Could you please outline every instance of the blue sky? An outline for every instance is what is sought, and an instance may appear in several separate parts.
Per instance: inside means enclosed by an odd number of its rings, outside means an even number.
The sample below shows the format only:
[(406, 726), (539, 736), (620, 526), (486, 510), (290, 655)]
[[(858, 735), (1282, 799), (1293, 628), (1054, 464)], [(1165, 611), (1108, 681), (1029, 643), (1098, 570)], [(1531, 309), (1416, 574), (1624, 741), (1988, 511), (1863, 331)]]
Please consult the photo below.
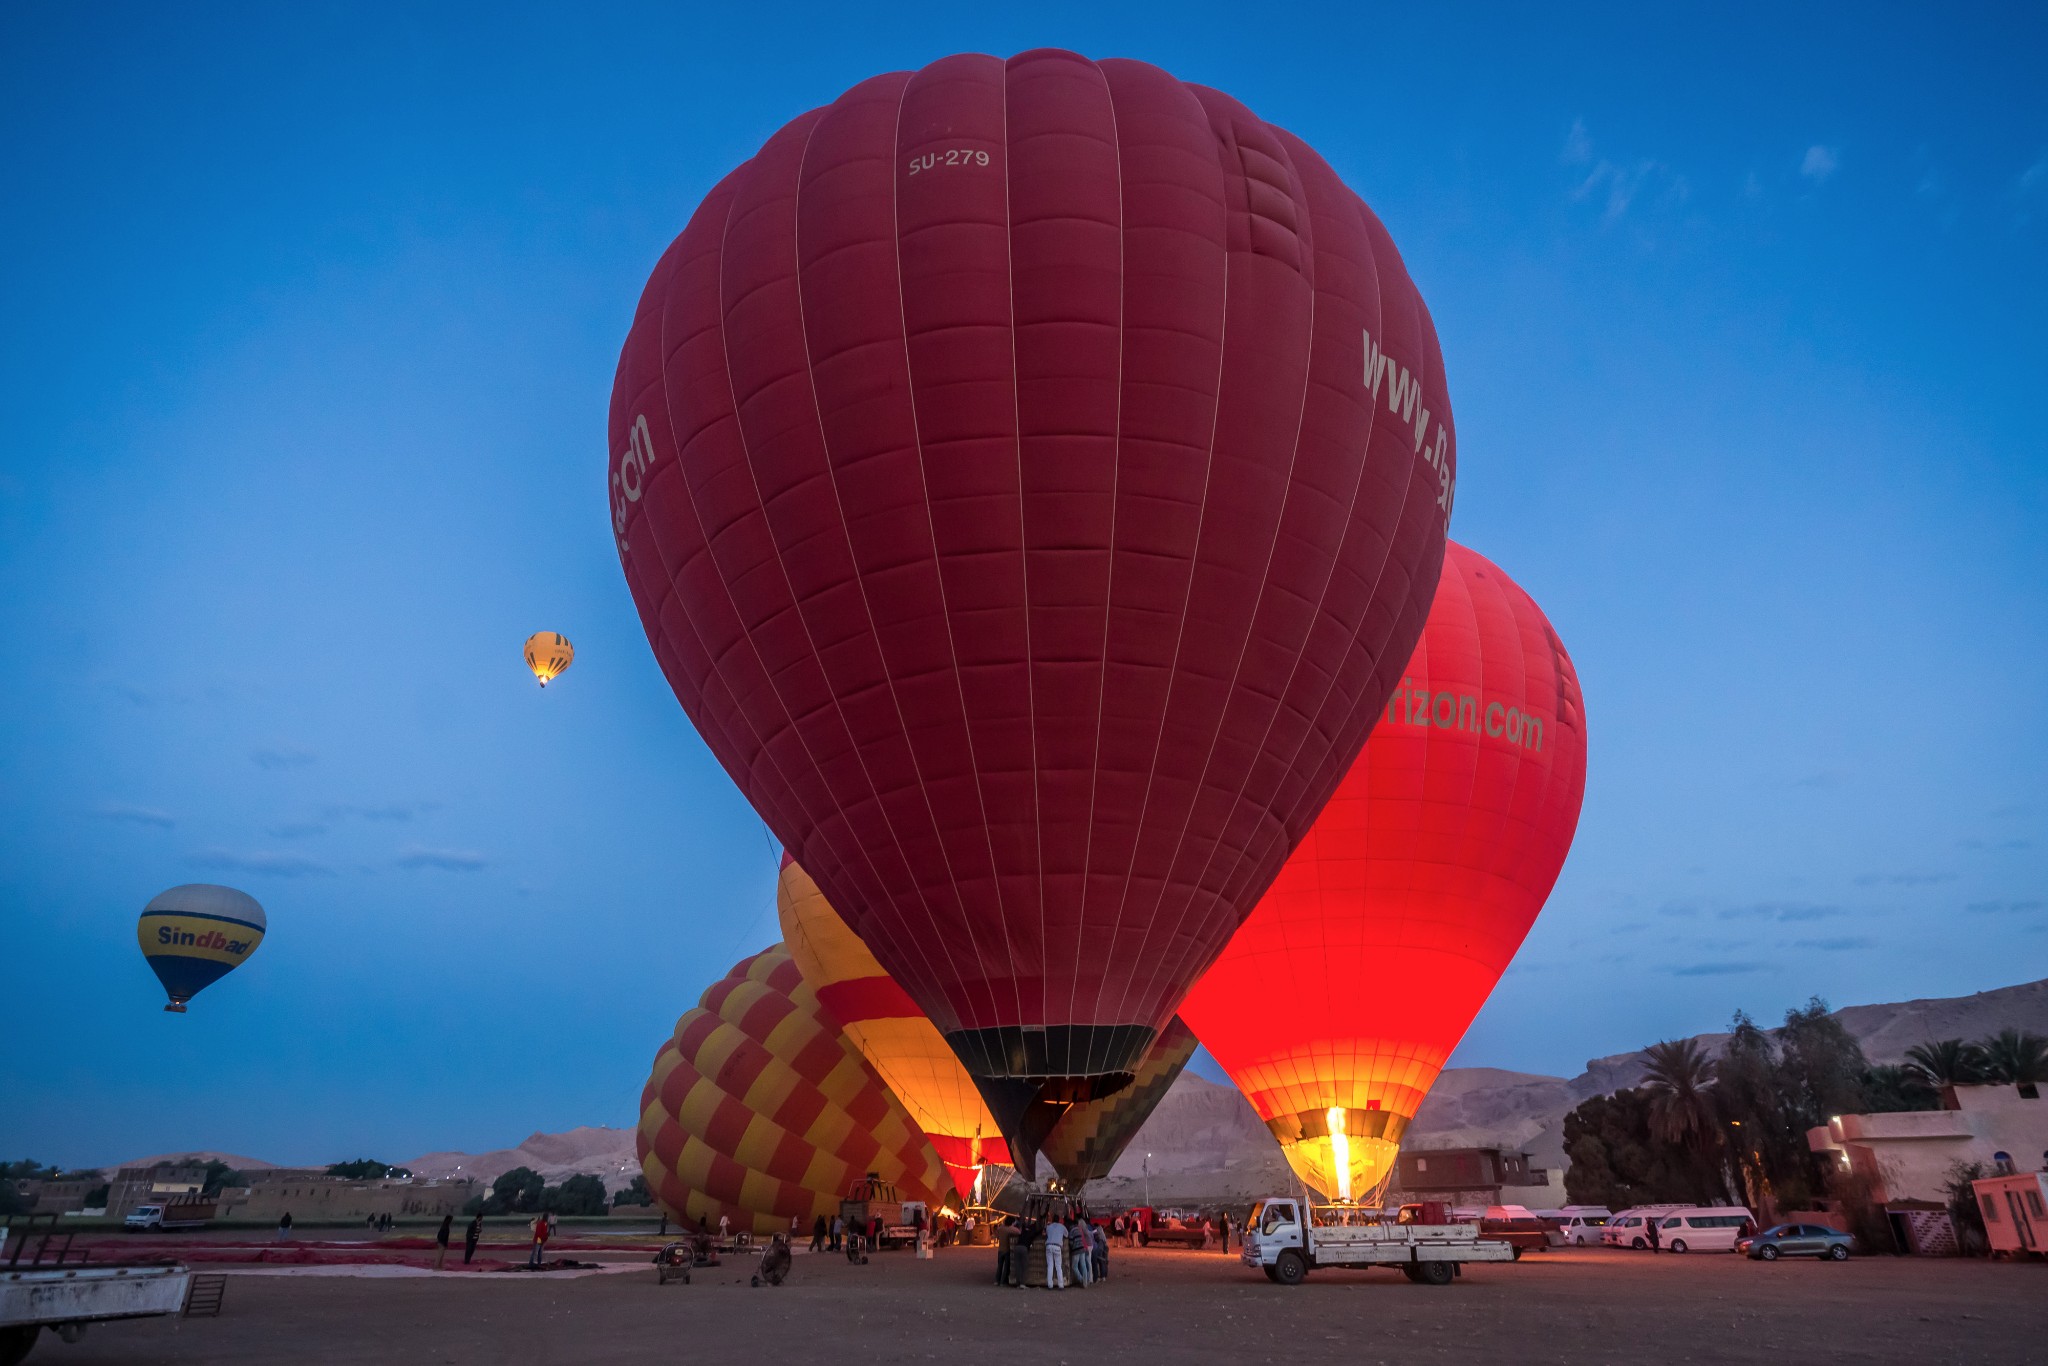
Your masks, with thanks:
[[(958, 7), (7, 7), (0, 27), (0, 580), (10, 664), (0, 681), (1, 1152), (81, 1164), (204, 1145), (286, 1161), (496, 1146), (574, 1123), (630, 1123), (653, 1048), (708, 981), (774, 936), (772, 842), (700, 744), (657, 672), (610, 548), (603, 495), (605, 406), (617, 350), (646, 272), (707, 187), (783, 122), (867, 75), (966, 49), (1132, 55), (1229, 91), (1314, 144), (1385, 219), (1436, 317), (1457, 407), (1462, 480), (1453, 534), (1498, 561), (1545, 605), (1581, 669), (1594, 749), (1580, 839), (1544, 918), (1462, 1048), (1459, 1062), (1572, 1073), (1588, 1058), (1823, 995), (1838, 1004), (1968, 992), (2048, 975), (2048, 380), (2048, 14), (2037, 6), (1500, 10), (1086, 4)], [(251, 963), (171, 1018), (132, 937), (150, 895), (193, 879), (241, 885), (268, 907), (272, 935)], [(571, 635), (578, 663), (543, 695), (517, 654), (533, 629)]]

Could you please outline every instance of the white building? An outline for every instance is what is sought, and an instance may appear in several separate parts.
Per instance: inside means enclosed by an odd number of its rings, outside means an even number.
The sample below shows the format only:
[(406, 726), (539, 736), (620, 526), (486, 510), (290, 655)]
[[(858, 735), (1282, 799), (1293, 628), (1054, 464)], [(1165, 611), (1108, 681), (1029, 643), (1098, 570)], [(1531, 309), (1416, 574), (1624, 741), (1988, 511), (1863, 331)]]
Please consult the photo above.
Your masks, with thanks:
[(1943, 1100), (1953, 1107), (1935, 1111), (1842, 1115), (1807, 1133), (1811, 1150), (1832, 1155), (1842, 1171), (1871, 1181), (1873, 1198), (1884, 1206), (1906, 1201), (1942, 1202), (1955, 1164), (1981, 1163), (1986, 1173), (2001, 1169), (2022, 1172), (2048, 1169), (2048, 1102), (2034, 1083), (1945, 1087)]

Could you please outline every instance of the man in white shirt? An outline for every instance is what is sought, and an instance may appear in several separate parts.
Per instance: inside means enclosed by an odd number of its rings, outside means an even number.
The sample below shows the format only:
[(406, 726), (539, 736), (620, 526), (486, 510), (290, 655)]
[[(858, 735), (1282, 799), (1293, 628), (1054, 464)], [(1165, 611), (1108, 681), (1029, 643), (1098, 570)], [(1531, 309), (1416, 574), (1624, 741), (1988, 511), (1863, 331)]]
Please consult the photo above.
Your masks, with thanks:
[(1064, 1224), (1055, 1218), (1047, 1220), (1045, 1227), (1046, 1273), (1046, 1285), (1048, 1289), (1062, 1289), (1067, 1287), (1065, 1252), (1067, 1230)]

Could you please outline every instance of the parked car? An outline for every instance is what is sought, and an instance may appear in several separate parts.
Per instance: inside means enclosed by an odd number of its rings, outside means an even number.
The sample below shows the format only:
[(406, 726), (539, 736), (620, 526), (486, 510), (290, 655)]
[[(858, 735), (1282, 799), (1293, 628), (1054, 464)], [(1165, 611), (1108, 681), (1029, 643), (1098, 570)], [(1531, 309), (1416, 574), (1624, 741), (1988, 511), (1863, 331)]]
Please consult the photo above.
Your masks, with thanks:
[(1780, 1224), (1735, 1244), (1737, 1249), (1752, 1259), (1771, 1261), (1790, 1256), (1816, 1256), (1835, 1261), (1846, 1261), (1855, 1247), (1852, 1235), (1822, 1225), (1808, 1224)]
[(1656, 1220), (1662, 1248), (1673, 1252), (1733, 1250), (1738, 1240), (1756, 1228), (1754, 1217), (1746, 1207), (1690, 1207), (1673, 1210)]

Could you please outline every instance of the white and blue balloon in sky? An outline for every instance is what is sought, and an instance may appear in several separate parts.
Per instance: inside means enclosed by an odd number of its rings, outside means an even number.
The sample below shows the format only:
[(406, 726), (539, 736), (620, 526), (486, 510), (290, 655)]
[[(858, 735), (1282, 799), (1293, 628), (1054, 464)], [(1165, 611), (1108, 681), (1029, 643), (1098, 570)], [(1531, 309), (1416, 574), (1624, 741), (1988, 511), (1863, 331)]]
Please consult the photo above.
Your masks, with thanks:
[(261, 943), (268, 927), (264, 910), (254, 898), (237, 889), (211, 884), (185, 884), (161, 892), (144, 907), (137, 926), (140, 948), (169, 995), (166, 1011), (184, 1013), (191, 998), (245, 961)]

